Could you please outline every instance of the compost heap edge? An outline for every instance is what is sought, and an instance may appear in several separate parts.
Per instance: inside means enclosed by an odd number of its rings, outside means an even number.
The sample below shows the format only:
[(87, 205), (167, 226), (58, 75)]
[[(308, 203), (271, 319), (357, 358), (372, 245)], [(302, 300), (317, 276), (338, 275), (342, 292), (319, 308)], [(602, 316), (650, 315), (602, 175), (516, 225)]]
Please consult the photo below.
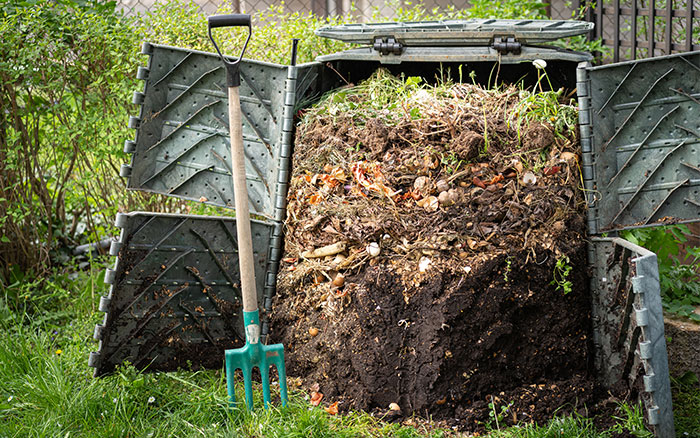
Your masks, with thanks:
[(418, 78), (398, 79), (381, 70), (366, 82), (335, 91), (304, 114), (296, 132), (285, 239), (285, 249), (272, 316), (273, 340), (286, 344), (288, 374), (311, 395), (312, 404), (384, 413), (390, 417), (414, 414), (450, 420), (464, 429), (481, 429), (497, 412), (502, 424), (546, 420), (556, 413), (584, 412), (600, 398), (590, 371), (590, 312), (584, 218), (585, 210), (578, 162), (577, 109), (564, 91), (525, 90), (515, 86), (487, 89), (471, 84), (423, 85)]

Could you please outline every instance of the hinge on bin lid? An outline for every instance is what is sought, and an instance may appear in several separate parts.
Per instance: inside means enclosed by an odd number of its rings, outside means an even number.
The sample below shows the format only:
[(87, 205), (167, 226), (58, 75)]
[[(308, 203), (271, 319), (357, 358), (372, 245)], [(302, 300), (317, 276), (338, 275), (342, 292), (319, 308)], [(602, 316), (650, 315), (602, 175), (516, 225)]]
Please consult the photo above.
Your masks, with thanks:
[(513, 37), (495, 37), (491, 47), (503, 55), (512, 54), (518, 55), (521, 51), (521, 43)]
[(402, 54), (403, 45), (399, 42), (393, 37), (389, 36), (390, 37), (375, 37), (373, 45), (373, 49), (383, 55), (393, 54), (398, 55)]

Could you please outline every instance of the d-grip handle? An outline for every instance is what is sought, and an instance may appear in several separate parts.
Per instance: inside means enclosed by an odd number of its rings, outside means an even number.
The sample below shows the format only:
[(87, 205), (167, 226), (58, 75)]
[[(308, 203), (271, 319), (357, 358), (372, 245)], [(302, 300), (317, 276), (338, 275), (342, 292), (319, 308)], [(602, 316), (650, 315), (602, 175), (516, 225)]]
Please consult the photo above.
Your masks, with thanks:
[[(251, 16), (247, 14), (230, 14), (226, 15), (217, 15), (208, 17), (208, 34), (210, 39), (221, 59), (226, 67), (227, 73), (227, 87), (237, 87), (240, 85), (239, 64), (242, 58), (251, 36), (252, 31)], [(238, 58), (233, 61), (227, 60), (222, 54), (212, 35), (212, 29), (223, 27), (231, 27), (233, 26), (248, 26), (248, 32), (247, 38)]]
[(238, 26), (251, 26), (251, 16), (248, 14), (229, 14), (225, 15), (217, 15), (208, 17), (208, 25), (210, 29), (221, 27)]

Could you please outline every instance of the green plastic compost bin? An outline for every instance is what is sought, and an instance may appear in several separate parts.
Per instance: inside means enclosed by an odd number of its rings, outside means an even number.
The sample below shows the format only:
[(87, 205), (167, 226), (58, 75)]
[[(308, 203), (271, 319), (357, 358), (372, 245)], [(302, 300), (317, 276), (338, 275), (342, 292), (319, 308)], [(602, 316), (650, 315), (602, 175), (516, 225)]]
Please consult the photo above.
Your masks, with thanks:
[[(378, 67), (431, 80), (441, 70), (473, 72), (478, 83), (537, 81), (534, 59), (544, 59), (552, 86), (578, 90), (583, 158), (582, 170), (588, 207), (589, 250), (595, 366), (604, 385), (638, 387), (646, 408), (646, 418), (658, 437), (674, 437), (669, 379), (656, 255), (629, 242), (602, 234), (656, 223), (698, 221), (700, 217), (700, 104), (700, 52), (593, 67), (591, 55), (547, 46), (551, 41), (591, 31), (592, 23), (569, 21), (519, 20), (459, 20), (409, 23), (355, 24), (319, 29), (316, 34), (358, 45), (350, 50), (319, 57), (316, 62), (286, 66), (250, 60), (241, 62), (241, 99), (247, 182), (251, 207), (257, 219), (253, 226), (259, 306), (269, 311), (281, 256), (293, 137), (293, 115), (302, 101), (307, 105), (346, 82), (366, 80)], [(149, 372), (187, 367), (221, 368), (224, 350), (243, 344), (234, 218), (210, 217), (134, 212), (116, 218), (122, 233), (109, 252), (118, 258), (104, 278), (112, 287), (99, 304), (106, 317), (94, 332), (100, 348), (89, 356), (96, 375), (107, 374), (126, 360)], [(128, 120), (137, 135), (124, 143), (132, 161), (121, 168), (121, 175), (128, 178), (128, 188), (233, 208), (224, 71), (218, 55), (146, 43), (141, 53), (148, 56), (148, 65), (137, 70), (145, 88), (133, 95), (140, 112)], [(270, 330), (263, 312), (263, 338)]]

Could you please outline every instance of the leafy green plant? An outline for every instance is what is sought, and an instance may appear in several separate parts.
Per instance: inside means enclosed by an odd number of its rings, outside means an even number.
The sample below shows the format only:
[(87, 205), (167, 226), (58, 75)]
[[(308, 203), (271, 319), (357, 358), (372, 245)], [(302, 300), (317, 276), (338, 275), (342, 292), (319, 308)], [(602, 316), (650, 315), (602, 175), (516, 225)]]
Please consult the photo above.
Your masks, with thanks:
[(510, 408), (513, 404), (513, 402), (506, 404), (498, 406), (497, 405), (492, 396), (491, 400), (488, 405), (489, 409), (489, 415), (490, 419), (487, 425), (488, 430), (493, 428), (493, 423), (495, 423), (495, 429), (500, 431), (501, 427), (500, 426), (503, 422), (507, 413), (508, 413)]
[(118, 145), (126, 138), (125, 114), (133, 84), (132, 67), (136, 62), (133, 46), (137, 45), (131, 27), (115, 10), (115, 4), (95, 1), (60, 1), (39, 0), (29, 3), (14, 3), (12, 7), (6, 5), (0, 23), (0, 113), (0, 189), (3, 199), (0, 205), (0, 237), (1, 282), (15, 266), (26, 272), (44, 273), (53, 263), (66, 260), (65, 248), (73, 242), (94, 236), (99, 215), (112, 216), (122, 195), (123, 183), (116, 177), (118, 164), (125, 159)]
[(644, 426), (644, 418), (642, 404), (639, 403), (632, 405), (621, 403), (618, 406), (618, 411), (620, 411), (622, 416), (612, 416), (618, 422), (609, 430), (618, 434), (629, 434), (636, 437), (643, 438), (650, 438), (654, 435)]
[(697, 270), (697, 266), (700, 261), (700, 248), (687, 248), (685, 264), (678, 259), (680, 244), (687, 242), (688, 227), (684, 225), (675, 225), (622, 231), (622, 237), (655, 253), (656, 253), (659, 267), (660, 283), (663, 307), (667, 311), (700, 322), (700, 316), (694, 312), (695, 308), (700, 305), (700, 277)]
[(568, 278), (573, 268), (570, 264), (570, 260), (568, 256), (564, 255), (557, 259), (553, 273), (553, 279), (550, 283), (550, 285), (556, 285), (556, 290), (562, 290), (565, 295), (571, 292), (573, 287), (573, 283)]
[(676, 428), (676, 432), (677, 436), (698, 438), (696, 437), (700, 437), (700, 417), (698, 414), (698, 406), (700, 406), (700, 382), (697, 375), (692, 372), (687, 372), (676, 378), (671, 377), (671, 387), (673, 398), (674, 421)]
[(509, 275), (512, 269), (512, 259), (513, 258), (509, 257), (506, 260), (506, 265), (504, 271), (504, 275), (503, 277), (505, 282), (509, 282)]

